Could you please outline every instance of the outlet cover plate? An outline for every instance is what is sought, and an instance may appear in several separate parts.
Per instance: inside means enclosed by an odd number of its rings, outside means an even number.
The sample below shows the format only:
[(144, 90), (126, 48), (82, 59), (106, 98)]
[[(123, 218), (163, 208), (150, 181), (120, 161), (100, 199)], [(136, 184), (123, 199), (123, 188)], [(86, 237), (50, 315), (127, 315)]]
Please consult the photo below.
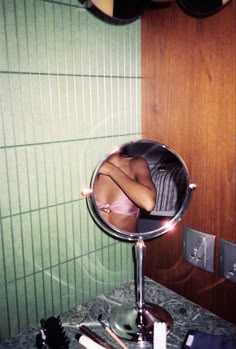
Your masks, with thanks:
[(235, 283), (236, 283), (236, 243), (232, 243), (226, 240), (222, 239), (220, 239), (220, 246), (219, 265), (220, 275), (229, 280)]
[(189, 263), (204, 270), (211, 272), (214, 272), (214, 259), (215, 239), (215, 235), (204, 233), (188, 227), (184, 227), (183, 236), (183, 258)]

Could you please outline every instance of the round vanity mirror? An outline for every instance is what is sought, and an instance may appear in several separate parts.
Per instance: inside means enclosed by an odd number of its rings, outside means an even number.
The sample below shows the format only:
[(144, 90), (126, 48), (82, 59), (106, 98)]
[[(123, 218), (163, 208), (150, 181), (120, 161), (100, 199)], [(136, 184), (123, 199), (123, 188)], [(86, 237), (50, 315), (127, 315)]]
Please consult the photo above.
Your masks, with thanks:
[(136, 241), (134, 257), (135, 257), (136, 304), (124, 304), (113, 311), (110, 316), (110, 327), (119, 337), (136, 342), (144, 348), (148, 342), (153, 342), (154, 334), (154, 323), (159, 322), (165, 323), (167, 333), (172, 329), (173, 323), (172, 316), (160, 305), (145, 302), (143, 264), (145, 246), (144, 240), (155, 238), (172, 229), (181, 218), (188, 206), (195, 184), (189, 184), (189, 176), (186, 166), (181, 158), (173, 151), (164, 145), (153, 141), (141, 140), (126, 144), (115, 150), (98, 165), (93, 174), (91, 184), (92, 194), (87, 199), (89, 209), (96, 223), (106, 232), (114, 237), (128, 241)]
[(189, 203), (193, 186), (189, 182), (189, 175), (185, 164), (181, 158), (173, 151), (166, 146), (157, 142), (146, 140), (141, 140), (125, 144), (105, 158), (96, 168), (92, 177), (91, 186), (93, 190), (93, 194), (88, 198), (88, 205), (91, 213), (94, 219), (101, 228), (111, 235), (126, 240), (135, 241), (140, 239), (145, 240), (154, 238), (163, 234), (173, 228), (175, 224), (179, 221), (186, 210)]
[(92, 6), (89, 11), (99, 16), (99, 14), (96, 10), (105, 16), (116, 21), (120, 22), (129, 23), (134, 21), (143, 15), (145, 9), (149, 4), (151, 0), (122, 0), (124, 1), (116, 0), (91, 0)]

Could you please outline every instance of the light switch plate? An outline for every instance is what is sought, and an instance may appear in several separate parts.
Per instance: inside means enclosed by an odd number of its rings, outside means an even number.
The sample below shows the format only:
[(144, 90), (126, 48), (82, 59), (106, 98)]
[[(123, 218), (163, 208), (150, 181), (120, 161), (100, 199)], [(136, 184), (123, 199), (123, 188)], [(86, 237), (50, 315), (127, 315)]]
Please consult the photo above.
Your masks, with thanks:
[(183, 236), (183, 258), (188, 262), (193, 265), (202, 269), (210, 272), (214, 272), (214, 257), (215, 239), (215, 235), (204, 233), (188, 227), (184, 227)]
[(233, 243), (223, 239), (220, 239), (220, 246), (219, 265), (220, 275), (229, 280), (235, 283), (236, 283), (236, 243)]

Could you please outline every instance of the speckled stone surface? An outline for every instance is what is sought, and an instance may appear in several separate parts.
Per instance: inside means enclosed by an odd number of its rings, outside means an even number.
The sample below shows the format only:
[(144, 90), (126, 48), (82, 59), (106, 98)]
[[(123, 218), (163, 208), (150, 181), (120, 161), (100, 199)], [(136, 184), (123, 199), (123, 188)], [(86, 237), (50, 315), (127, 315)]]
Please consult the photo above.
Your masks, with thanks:
[[(188, 331), (197, 329), (204, 332), (216, 335), (223, 335), (236, 337), (236, 326), (220, 318), (206, 310), (189, 301), (166, 288), (145, 277), (145, 301), (160, 305), (166, 309), (172, 316), (174, 323), (173, 328), (167, 338), (167, 349), (180, 349)], [(99, 314), (102, 314), (102, 318), (108, 323), (110, 314), (113, 309), (127, 303), (134, 304), (135, 300), (135, 287), (133, 281), (114, 289), (109, 294), (98, 296), (82, 306), (72, 309), (66, 313), (61, 315), (62, 324), (67, 335), (70, 340), (69, 348), (73, 349), (81, 347), (75, 339), (75, 334), (79, 333), (78, 324), (82, 322), (102, 337), (115, 348), (120, 347), (111, 339), (97, 320)], [(39, 332), (39, 327), (34, 327), (28, 331), (12, 338), (0, 344), (0, 349), (6, 348), (17, 349), (31, 349), (36, 348), (35, 340), (36, 336)], [(125, 341), (125, 344), (131, 349), (139, 347), (136, 342)], [(147, 343), (146, 347), (151, 348), (152, 344)]]

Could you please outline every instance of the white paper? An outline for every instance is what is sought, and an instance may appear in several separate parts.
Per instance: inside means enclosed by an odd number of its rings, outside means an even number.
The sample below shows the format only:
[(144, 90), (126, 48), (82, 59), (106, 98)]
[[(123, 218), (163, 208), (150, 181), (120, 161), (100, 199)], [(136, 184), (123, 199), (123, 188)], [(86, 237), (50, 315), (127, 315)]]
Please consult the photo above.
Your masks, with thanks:
[(190, 335), (189, 334), (186, 342), (186, 346), (187, 346), (191, 347), (193, 343), (194, 337), (195, 336)]

